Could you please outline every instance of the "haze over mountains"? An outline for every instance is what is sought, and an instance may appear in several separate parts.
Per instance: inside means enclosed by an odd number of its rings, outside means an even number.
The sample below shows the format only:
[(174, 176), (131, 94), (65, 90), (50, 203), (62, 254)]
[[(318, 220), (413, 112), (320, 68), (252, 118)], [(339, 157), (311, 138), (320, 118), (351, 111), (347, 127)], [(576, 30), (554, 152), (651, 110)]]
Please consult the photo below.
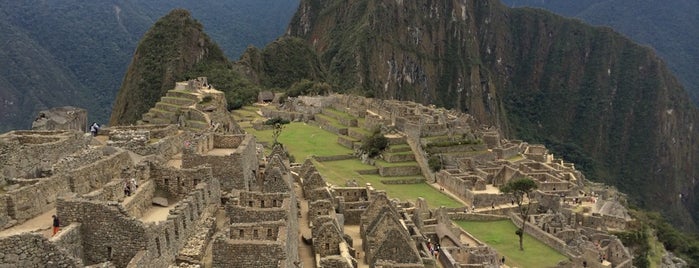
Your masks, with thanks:
[(699, 103), (699, 75), (695, 70), (699, 63), (699, 27), (699, 16), (697, 12), (699, 8), (699, 1), (693, 0), (666, 0), (662, 1), (644, 0), (502, 0), (502, 2), (510, 7), (534, 7), (543, 8), (564, 16), (578, 18), (594, 25), (604, 25), (609, 26), (640, 43), (652, 46), (667, 63), (670, 68), (683, 84), (695, 103)]
[(96, 1), (77, 0), (51, 1), (30, 0), (24, 1), (0, 0), (0, 47), (0, 114), (0, 131), (30, 128), (32, 119), (39, 110), (57, 106), (74, 105), (88, 109), (91, 120), (106, 123), (115, 97), (137, 44), (149, 27), (158, 19), (174, 8), (181, 7), (189, 10), (207, 26), (207, 31), (222, 47), (228, 57), (237, 58), (249, 44), (261, 47), (283, 34), (290, 18), (298, 5), (298, 0), (280, 0), (268, 1), (246, 0), (222, 1), (208, 0), (198, 1), (176, 0), (118, 0)]

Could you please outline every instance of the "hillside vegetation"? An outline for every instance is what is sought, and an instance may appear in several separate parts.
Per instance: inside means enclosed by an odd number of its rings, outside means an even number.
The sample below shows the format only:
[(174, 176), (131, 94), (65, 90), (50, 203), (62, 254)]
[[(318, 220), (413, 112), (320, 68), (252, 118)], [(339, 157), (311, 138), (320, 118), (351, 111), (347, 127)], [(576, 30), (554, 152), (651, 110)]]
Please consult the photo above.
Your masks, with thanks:
[(687, 90), (695, 103), (699, 103), (699, 75), (694, 71), (699, 61), (699, 47), (695, 44), (699, 43), (699, 32), (696, 28), (699, 23), (699, 18), (696, 14), (699, 9), (699, 1), (671, 0), (662, 1), (660, 5), (658, 1), (644, 0), (589, 0), (585, 1), (571, 0), (502, 0), (502, 2), (511, 7), (521, 7), (526, 6), (543, 8), (565, 16), (578, 18), (594, 25), (604, 25), (609, 26), (642, 44), (651, 45), (667, 63), (671, 70), (676, 74)]
[(0, 0), (0, 40), (7, 40), (0, 43), (0, 61), (2, 65), (0, 81), (0, 131), (30, 128), (32, 120), (39, 110), (64, 105), (74, 105), (88, 109), (90, 121), (107, 122), (116, 95), (138, 42), (155, 21), (175, 8), (186, 8), (196, 16), (228, 57), (237, 58), (250, 45), (261, 47), (273, 40), (283, 33), (298, 4), (298, 0), (259, 1), (255, 0), (205, 0), (199, 1), (173, 0), (134, 0), (82, 1), (78, 0), (48, 1), (31, 0), (23, 1)]
[(289, 33), (306, 40), (320, 55), (321, 62), (328, 72), (328, 81), (344, 92), (360, 92), (380, 98), (410, 100), (452, 108), (470, 113), (483, 123), (498, 126), (505, 131), (508, 137), (543, 143), (555, 153), (576, 164), (591, 179), (606, 182), (629, 194), (634, 203), (642, 207), (661, 211), (677, 226), (694, 231), (699, 208), (695, 197), (699, 192), (693, 180), (699, 173), (696, 163), (699, 146), (696, 126), (699, 113), (680, 84), (651, 49), (637, 44), (610, 29), (588, 26), (577, 20), (565, 19), (542, 10), (526, 9), (509, 9), (497, 1), (437, 1), (422, 5), (411, 2), (381, 1), (329, 1), (305, 0), (292, 20)]

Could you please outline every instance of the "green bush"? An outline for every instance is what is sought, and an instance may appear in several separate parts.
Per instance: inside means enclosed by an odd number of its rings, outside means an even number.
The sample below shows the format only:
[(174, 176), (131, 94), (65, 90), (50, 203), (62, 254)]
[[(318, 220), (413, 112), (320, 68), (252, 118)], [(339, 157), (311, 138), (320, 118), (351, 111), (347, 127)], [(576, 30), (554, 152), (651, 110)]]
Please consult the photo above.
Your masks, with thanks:
[(442, 169), (442, 162), (439, 156), (433, 155), (428, 160), (428, 164), (430, 168), (433, 172), (436, 172)]
[(384, 150), (388, 147), (388, 139), (381, 133), (380, 129), (376, 128), (371, 135), (363, 139), (360, 149), (362, 152), (368, 154), (369, 157), (376, 157)]
[(276, 118), (271, 118), (264, 122), (266, 123), (263, 124), (268, 125), (273, 125), (280, 124), (282, 125), (291, 123), (289, 122), (291, 121), (278, 117), (274, 117)]

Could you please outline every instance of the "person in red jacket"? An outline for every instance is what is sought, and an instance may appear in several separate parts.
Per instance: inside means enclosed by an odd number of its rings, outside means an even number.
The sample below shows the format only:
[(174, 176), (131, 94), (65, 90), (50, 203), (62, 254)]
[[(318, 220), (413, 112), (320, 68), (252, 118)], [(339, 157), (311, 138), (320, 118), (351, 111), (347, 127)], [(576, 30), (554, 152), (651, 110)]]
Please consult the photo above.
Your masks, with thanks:
[(60, 227), (60, 222), (59, 218), (55, 215), (52, 216), (53, 220), (53, 232), (52, 236), (53, 236), (59, 231)]

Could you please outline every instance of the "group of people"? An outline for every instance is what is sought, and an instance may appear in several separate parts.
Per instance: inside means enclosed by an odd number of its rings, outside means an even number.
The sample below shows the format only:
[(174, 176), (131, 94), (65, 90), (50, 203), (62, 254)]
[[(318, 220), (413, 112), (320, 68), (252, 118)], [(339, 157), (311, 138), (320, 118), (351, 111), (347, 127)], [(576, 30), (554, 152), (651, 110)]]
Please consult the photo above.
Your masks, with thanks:
[(131, 193), (135, 192), (138, 187), (138, 186), (137, 182), (135, 178), (130, 178), (132, 179), (126, 179), (124, 182), (124, 193), (126, 196), (130, 196), (131, 194)]

